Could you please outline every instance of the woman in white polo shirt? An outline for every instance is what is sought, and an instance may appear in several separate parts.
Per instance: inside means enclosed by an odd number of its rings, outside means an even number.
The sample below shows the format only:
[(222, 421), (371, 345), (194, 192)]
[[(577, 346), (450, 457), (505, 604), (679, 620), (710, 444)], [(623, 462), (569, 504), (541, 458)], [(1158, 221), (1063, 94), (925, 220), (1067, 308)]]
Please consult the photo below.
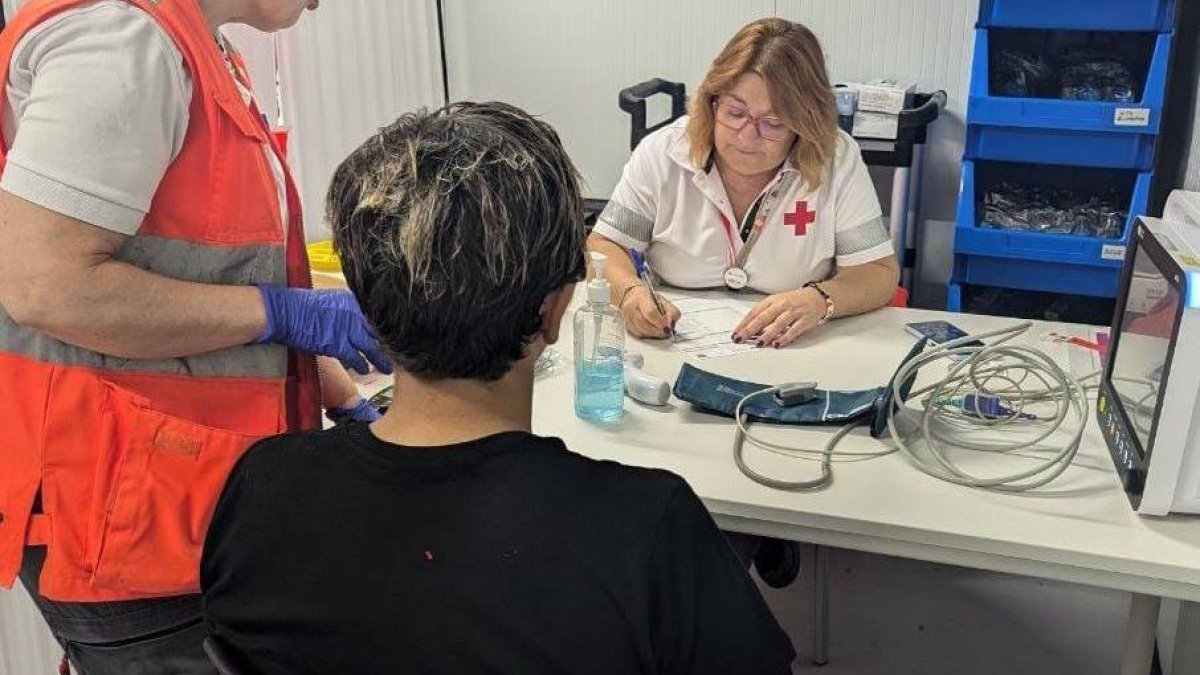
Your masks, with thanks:
[(641, 337), (666, 337), (681, 313), (661, 296), (662, 312), (638, 277), (628, 250), (643, 251), (654, 274), (668, 285), (684, 288), (747, 288), (769, 295), (748, 312), (730, 339), (778, 348), (831, 318), (863, 313), (889, 304), (898, 280), (898, 270), (875, 192), (855, 141), (837, 128), (835, 103), (818, 40), (805, 26), (773, 17), (753, 22), (740, 30), (717, 57), (691, 103), (690, 115), (648, 136), (635, 150), (589, 240), (589, 248), (609, 256), (609, 280), (630, 334)]

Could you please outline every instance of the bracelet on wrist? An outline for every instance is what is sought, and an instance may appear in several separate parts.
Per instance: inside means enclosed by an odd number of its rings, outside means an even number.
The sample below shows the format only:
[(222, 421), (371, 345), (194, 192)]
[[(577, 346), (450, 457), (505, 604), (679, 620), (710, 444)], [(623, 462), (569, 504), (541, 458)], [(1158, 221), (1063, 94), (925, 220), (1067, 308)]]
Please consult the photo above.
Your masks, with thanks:
[(817, 292), (822, 298), (825, 304), (825, 313), (818, 322), (818, 325), (824, 324), (833, 317), (835, 309), (835, 303), (830, 295), (820, 284), (820, 282), (809, 282), (804, 285), (804, 288), (811, 288)]
[(643, 283), (639, 282), (635, 282), (626, 286), (621, 292), (618, 300), (616, 304), (617, 309), (621, 309), (630, 292), (637, 287), (645, 287)]

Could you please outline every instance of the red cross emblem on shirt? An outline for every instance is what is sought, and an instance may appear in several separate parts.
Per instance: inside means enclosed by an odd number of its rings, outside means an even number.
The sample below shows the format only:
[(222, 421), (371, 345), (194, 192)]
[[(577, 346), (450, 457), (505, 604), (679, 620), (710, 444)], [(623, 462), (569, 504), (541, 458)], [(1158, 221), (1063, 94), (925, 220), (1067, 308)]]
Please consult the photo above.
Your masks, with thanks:
[(808, 205), (807, 201), (797, 201), (793, 212), (784, 214), (784, 225), (794, 227), (794, 236), (800, 237), (807, 235), (807, 226), (815, 221), (816, 212), (808, 210)]

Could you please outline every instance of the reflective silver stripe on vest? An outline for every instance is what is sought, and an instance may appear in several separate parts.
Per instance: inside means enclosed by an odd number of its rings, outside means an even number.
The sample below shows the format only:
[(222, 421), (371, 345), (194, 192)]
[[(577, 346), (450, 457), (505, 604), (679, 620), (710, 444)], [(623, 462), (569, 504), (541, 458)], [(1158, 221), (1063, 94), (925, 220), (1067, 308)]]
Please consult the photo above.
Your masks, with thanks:
[(212, 246), (158, 237), (138, 235), (127, 240), (117, 255), (118, 259), (159, 275), (186, 281), (231, 285), (249, 285), (257, 283), (286, 284), (286, 269), (283, 246), (254, 245), (248, 246)]
[[(246, 346), (177, 359), (157, 360), (124, 359), (105, 355), (61, 342), (39, 331), (17, 325), (4, 310), (0, 307), (0, 351), (29, 357), (43, 362), (119, 371), (146, 372), (201, 377), (223, 377), (281, 378), (287, 373), (287, 351), (285, 347), (273, 345)], [(157, 274), (187, 281), (228, 285), (250, 285), (256, 283), (286, 284), (283, 247), (277, 246), (214, 247), (156, 237), (137, 236), (128, 240), (118, 255), (119, 259)]]

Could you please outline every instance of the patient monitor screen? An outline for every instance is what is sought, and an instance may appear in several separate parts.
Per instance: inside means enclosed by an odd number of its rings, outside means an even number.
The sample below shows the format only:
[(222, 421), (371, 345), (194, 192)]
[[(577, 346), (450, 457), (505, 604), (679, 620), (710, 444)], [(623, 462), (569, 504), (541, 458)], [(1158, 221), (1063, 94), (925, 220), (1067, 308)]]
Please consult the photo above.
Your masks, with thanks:
[(1142, 453), (1146, 452), (1158, 408), (1164, 369), (1180, 306), (1180, 293), (1163, 275), (1142, 246), (1138, 246), (1135, 254), (1134, 267), (1123, 312), (1119, 336), (1114, 345), (1111, 383), (1119, 398), (1128, 421), (1135, 431)]

